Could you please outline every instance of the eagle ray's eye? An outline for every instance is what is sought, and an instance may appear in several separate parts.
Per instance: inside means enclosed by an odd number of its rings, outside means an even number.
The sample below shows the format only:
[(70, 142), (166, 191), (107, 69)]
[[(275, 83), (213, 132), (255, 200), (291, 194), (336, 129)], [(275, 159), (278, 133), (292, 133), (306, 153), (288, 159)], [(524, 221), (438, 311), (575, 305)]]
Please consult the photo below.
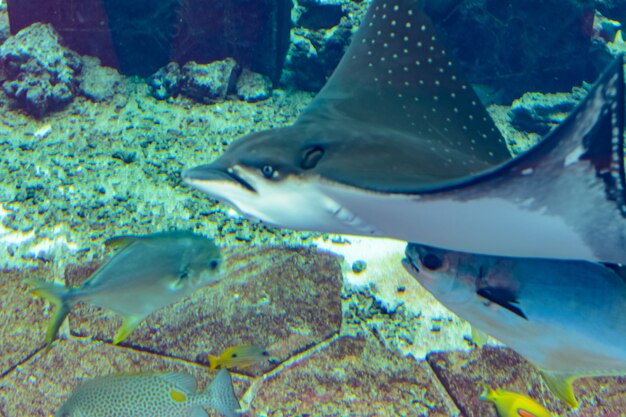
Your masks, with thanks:
[(273, 178), (275, 173), (275, 172), (274, 168), (270, 165), (266, 165), (262, 167), (261, 171), (264, 176), (269, 179)]

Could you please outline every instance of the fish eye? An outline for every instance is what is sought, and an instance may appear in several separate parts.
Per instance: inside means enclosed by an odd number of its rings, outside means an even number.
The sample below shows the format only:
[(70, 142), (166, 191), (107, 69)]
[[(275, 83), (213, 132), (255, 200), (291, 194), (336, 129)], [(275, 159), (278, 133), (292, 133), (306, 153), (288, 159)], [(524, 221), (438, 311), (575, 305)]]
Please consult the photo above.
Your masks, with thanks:
[(441, 268), (442, 264), (443, 264), (441, 258), (436, 255), (432, 254), (428, 254), (423, 257), (422, 262), (422, 263), (424, 267), (430, 270), (436, 270), (440, 268)]
[(266, 165), (261, 168), (262, 175), (263, 174), (266, 178), (271, 179), (274, 177), (275, 177), (276, 172), (272, 166), (270, 165)]
[(324, 155), (324, 149), (319, 146), (315, 146), (306, 150), (301, 161), (300, 166), (301, 168), (306, 170), (314, 168), (319, 162)]
[(219, 266), (219, 262), (216, 260), (211, 260), (209, 264), (209, 269), (214, 270)]

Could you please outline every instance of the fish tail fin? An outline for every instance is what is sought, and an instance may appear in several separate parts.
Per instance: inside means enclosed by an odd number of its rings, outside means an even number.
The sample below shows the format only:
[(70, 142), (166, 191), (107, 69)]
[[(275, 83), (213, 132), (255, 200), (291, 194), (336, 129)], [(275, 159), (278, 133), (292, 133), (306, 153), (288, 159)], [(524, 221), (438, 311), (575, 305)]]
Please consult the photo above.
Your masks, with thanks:
[(236, 397), (230, 374), (226, 369), (222, 369), (208, 387), (202, 395), (204, 402), (209, 406), (215, 409), (217, 412), (226, 417), (236, 417), (238, 412), (241, 408), (240, 404)]
[(219, 357), (210, 354), (208, 355), (210, 371), (213, 371), (218, 368), (220, 364), (219, 361)]
[(562, 401), (569, 405), (572, 409), (576, 409), (579, 407), (579, 403), (575, 396), (573, 388), (573, 382), (580, 377), (572, 374), (542, 370), (541, 374), (546, 384), (554, 395)]
[(46, 337), (45, 342), (49, 345), (53, 342), (57, 335), (60, 327), (69, 313), (74, 304), (70, 296), (71, 290), (64, 286), (50, 282), (34, 279), (30, 279), (25, 282), (32, 288), (28, 292), (33, 295), (44, 299), (54, 305), (54, 311), (46, 332)]

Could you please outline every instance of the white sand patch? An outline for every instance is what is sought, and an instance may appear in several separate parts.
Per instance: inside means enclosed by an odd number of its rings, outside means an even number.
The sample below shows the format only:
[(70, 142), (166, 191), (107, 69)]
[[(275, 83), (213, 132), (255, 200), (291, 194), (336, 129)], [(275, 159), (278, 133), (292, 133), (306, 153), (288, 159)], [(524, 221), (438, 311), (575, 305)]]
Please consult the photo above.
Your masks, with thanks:
[[(359, 287), (368, 291), (378, 300), (390, 310), (395, 310), (399, 305), (404, 305), (409, 317), (414, 316), (405, 323), (398, 323), (404, 332), (410, 332), (413, 344), (398, 344), (405, 355), (410, 355), (422, 360), (430, 351), (451, 350), (469, 350), (469, 344), (463, 339), (471, 333), (470, 326), (448, 310), (429, 293), (403, 268), (401, 261), (404, 257), (405, 242), (390, 239), (372, 238), (353, 236), (335, 236), (330, 239), (317, 239), (315, 242), (319, 248), (333, 252), (344, 258), (343, 272), (346, 285)], [(366, 262), (367, 266), (363, 272), (355, 273), (352, 269), (353, 263), (360, 260)]]
[[(67, 227), (63, 225), (57, 225), (53, 230), (53, 237), (43, 237), (37, 238), (33, 231), (23, 232), (10, 229), (3, 226), (2, 220), (12, 212), (8, 210), (0, 202), (0, 268), (8, 268), (12, 266), (9, 257), (7, 249), (12, 246), (20, 246), (28, 248), (26, 254), (31, 255), (35, 258), (49, 258), (58, 255), (64, 256), (68, 252), (74, 252), (80, 248), (67, 238)], [(61, 268), (66, 264), (61, 261)]]

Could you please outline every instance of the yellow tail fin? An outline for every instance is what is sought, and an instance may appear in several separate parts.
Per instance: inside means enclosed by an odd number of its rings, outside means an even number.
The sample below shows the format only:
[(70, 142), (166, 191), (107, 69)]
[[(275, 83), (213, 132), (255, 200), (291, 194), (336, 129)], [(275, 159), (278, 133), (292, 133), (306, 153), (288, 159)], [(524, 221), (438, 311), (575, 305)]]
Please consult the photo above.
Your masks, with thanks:
[(50, 345), (55, 339), (59, 329), (71, 309), (73, 304), (68, 303), (68, 296), (69, 290), (64, 286), (40, 280), (33, 279), (25, 281), (31, 288), (29, 292), (34, 296), (43, 298), (54, 305), (54, 311), (50, 322), (47, 329), (45, 342)]

